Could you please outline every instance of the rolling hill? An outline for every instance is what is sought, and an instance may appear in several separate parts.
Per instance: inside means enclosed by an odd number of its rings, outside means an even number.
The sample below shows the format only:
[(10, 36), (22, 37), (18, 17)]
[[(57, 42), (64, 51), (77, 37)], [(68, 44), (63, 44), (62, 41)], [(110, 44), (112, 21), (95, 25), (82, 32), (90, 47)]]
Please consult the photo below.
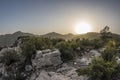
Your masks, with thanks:
[(12, 34), (10, 34), (0, 35), (0, 46), (9, 46), (13, 44), (17, 39), (19, 36), (33, 36), (33, 34), (28, 33), (24, 33), (20, 31), (18, 31)]
[[(63, 35), (55, 32), (51, 32), (43, 35), (35, 35), (30, 33), (26, 33), (19, 31), (16, 32), (12, 34), (10, 34), (0, 35), (0, 46), (10, 46), (16, 41), (18, 37), (23, 36), (35, 36), (39, 37), (54, 38), (61, 38), (67, 40), (81, 38), (96, 39), (100, 37), (100, 34), (95, 32), (90, 32), (85, 34), (75, 35), (70, 33), (68, 34)], [(120, 41), (120, 35), (116, 34), (112, 34), (113, 38)]]
[(70, 33), (68, 34), (63, 35), (55, 32), (51, 32), (44, 35), (40, 35), (43, 37), (52, 38), (58, 38), (67, 39), (71, 39), (75, 37), (76, 35)]

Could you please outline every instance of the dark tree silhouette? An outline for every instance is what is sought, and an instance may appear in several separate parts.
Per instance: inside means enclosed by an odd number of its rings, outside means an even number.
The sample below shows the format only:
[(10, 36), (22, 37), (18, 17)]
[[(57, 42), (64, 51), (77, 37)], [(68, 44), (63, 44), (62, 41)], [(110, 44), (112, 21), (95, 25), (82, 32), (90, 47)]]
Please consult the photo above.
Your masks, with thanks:
[(110, 27), (106, 26), (105, 28), (100, 31), (101, 37), (102, 40), (105, 41), (109, 39), (110, 37), (111, 39), (111, 36)]

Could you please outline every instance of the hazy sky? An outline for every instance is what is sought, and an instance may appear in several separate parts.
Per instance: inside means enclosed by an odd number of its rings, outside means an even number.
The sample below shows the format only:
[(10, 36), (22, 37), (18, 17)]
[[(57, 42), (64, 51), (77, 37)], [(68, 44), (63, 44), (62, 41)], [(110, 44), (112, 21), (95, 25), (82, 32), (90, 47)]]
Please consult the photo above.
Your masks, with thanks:
[(97, 32), (99, 32), (103, 27), (107, 25), (110, 26), (112, 32), (119, 33), (120, 33), (120, 0), (0, 0), (0, 34), (11, 33), (15, 32), (16, 31), (30, 32), (31, 33), (42, 34), (50, 32), (56, 32), (64, 34), (69, 33), (75, 33), (74, 30), (74, 28), (77, 22), (84, 21), (88, 22), (92, 27), (92, 31)]

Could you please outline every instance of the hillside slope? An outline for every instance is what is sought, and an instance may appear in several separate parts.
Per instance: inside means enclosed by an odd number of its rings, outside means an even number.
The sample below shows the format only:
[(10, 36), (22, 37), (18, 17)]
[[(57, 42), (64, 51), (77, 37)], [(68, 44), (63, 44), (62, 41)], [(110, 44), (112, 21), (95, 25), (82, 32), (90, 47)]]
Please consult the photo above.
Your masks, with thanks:
[(24, 33), (20, 31), (16, 32), (12, 34), (8, 34), (2, 35), (0, 37), (0, 46), (9, 46), (13, 44), (17, 39), (18, 37), (23, 36), (32, 36), (33, 34), (28, 33)]
[[(100, 38), (100, 34), (99, 33), (91, 32), (85, 34), (75, 35), (70, 33), (68, 34), (63, 35), (55, 32), (48, 33), (44, 35), (35, 35), (30, 33), (26, 33), (19, 31), (17, 32), (16, 32), (12, 34), (10, 34), (0, 35), (0, 46), (10, 46), (16, 41), (18, 37), (23, 36), (35, 36), (39, 37), (54, 38), (61, 38), (67, 40), (81, 38), (93, 39), (97, 39)], [(112, 34), (112, 37), (117, 40), (120, 41), (120, 35), (116, 34)]]

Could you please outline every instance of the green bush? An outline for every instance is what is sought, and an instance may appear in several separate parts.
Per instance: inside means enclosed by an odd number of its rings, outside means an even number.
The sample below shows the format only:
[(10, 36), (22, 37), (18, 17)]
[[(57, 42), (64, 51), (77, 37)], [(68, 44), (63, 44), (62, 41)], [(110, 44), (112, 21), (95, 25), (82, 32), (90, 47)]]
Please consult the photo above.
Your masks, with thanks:
[(93, 58), (91, 65), (90, 65), (86, 68), (82, 69), (78, 69), (77, 71), (79, 75), (86, 75), (90, 77), (91, 78), (93, 79), (91, 80), (112, 80), (112, 76), (116, 69), (117, 65), (116, 63), (112, 62), (106, 62), (101, 58), (95, 58), (94, 60)]
[(101, 57), (105, 60), (103, 61), (115, 61), (115, 57), (117, 56), (117, 50), (115, 48), (111, 47), (112, 48), (105, 48), (107, 49), (103, 51), (101, 56), (103, 56)]
[(16, 52), (15, 50), (12, 50), (4, 52), (2, 57), (2, 61), (5, 65), (9, 65), (15, 62), (19, 61), (19, 56)]
[(35, 51), (35, 47), (34, 44), (30, 41), (26, 41), (28, 42), (23, 43), (21, 47), (22, 49), (22, 54), (24, 58), (25, 56), (25, 64), (31, 64), (31, 61), (32, 55), (36, 53)]
[(71, 44), (67, 42), (64, 41), (59, 43), (55, 46), (60, 50), (61, 54), (61, 58), (63, 62), (70, 61), (68, 60), (73, 60), (75, 56), (74, 53), (74, 51)]
[[(119, 75), (120, 77), (120, 72), (118, 71), (119, 69), (117, 68), (120, 68), (119, 66), (120, 65), (116, 63), (115, 59), (116, 55), (115, 56), (116, 49), (112, 48), (114, 47), (110, 47), (108, 48), (102, 53), (101, 57), (97, 58), (95, 58), (93, 59), (91, 64), (86, 68), (82, 69), (78, 69), (77, 71), (79, 75), (86, 75), (90, 77), (91, 78), (93, 79), (91, 80), (113, 80), (113, 77), (114, 79), (116, 75), (114, 75), (116, 72), (117, 76), (117, 79)], [(119, 80), (120, 78), (118, 79), (116, 80)]]

